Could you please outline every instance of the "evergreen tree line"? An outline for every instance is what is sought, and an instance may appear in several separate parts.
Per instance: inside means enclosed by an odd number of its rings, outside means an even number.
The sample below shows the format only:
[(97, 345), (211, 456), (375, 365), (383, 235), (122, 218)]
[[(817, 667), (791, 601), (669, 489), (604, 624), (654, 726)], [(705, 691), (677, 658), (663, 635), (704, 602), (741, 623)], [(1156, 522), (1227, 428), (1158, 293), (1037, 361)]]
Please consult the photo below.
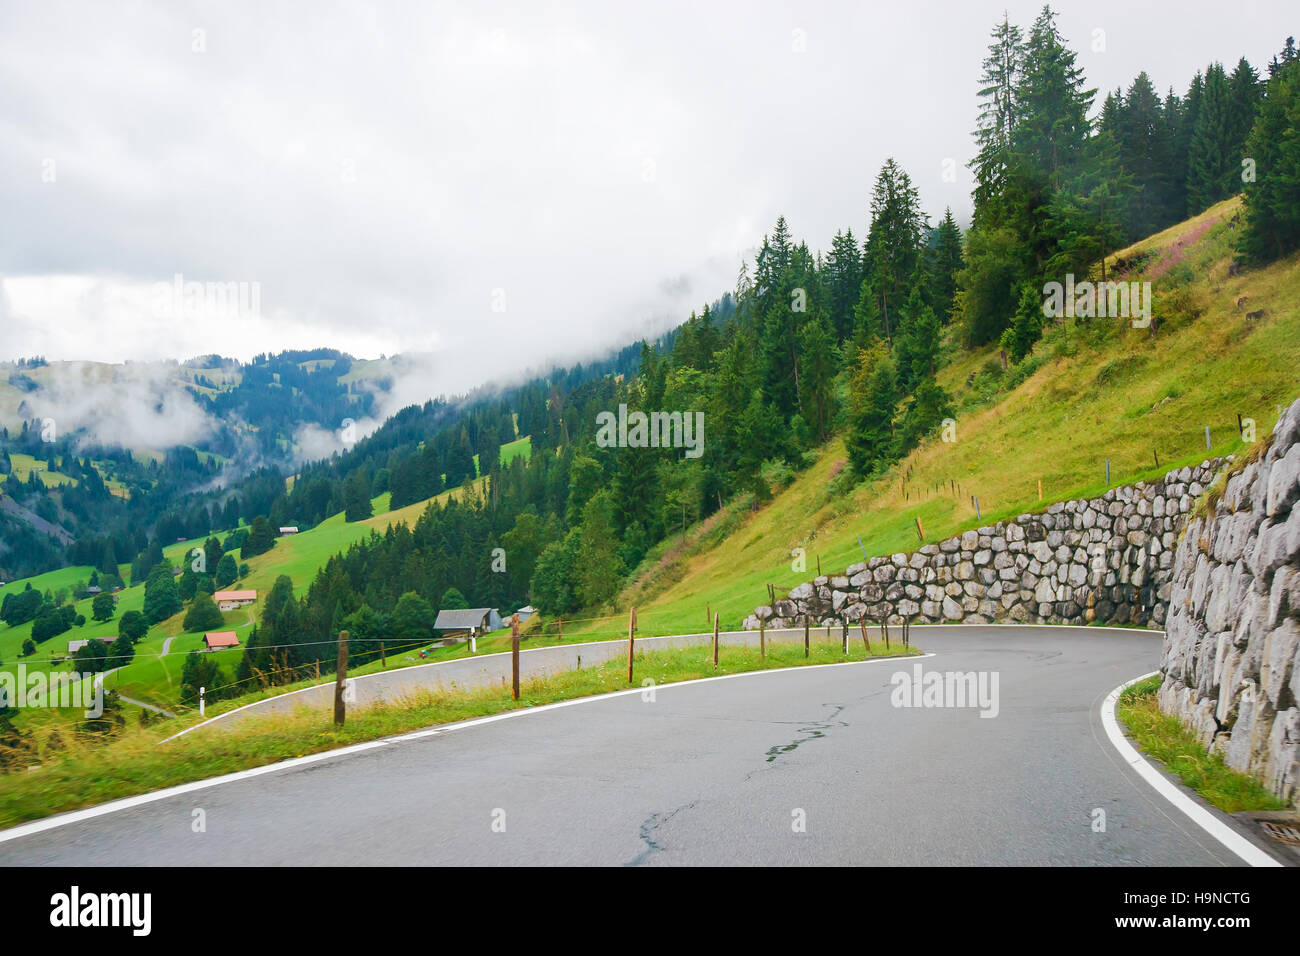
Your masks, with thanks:
[(966, 345), (980, 346), (1000, 340), (1014, 362), (1023, 358), (1041, 333), (1043, 284), (1074, 274), (1083, 279), (1099, 267), (1105, 281), (1105, 258), (1117, 249), (1244, 191), (1248, 212), (1241, 252), (1262, 264), (1297, 248), (1297, 187), (1300, 165), (1293, 134), (1296, 112), (1294, 40), (1270, 64), (1270, 79), (1264, 83), (1245, 57), (1230, 71), (1216, 61), (1194, 76), (1184, 96), (1169, 90), (1161, 97), (1144, 71), (1126, 89), (1108, 93), (1096, 118), (1091, 116), (1095, 95), (1056, 25), (1055, 13), (1046, 6), (1026, 33), (1006, 18), (994, 28), (980, 80), (974, 173), (974, 215), (966, 238), (964, 267), (957, 279), (956, 308)]

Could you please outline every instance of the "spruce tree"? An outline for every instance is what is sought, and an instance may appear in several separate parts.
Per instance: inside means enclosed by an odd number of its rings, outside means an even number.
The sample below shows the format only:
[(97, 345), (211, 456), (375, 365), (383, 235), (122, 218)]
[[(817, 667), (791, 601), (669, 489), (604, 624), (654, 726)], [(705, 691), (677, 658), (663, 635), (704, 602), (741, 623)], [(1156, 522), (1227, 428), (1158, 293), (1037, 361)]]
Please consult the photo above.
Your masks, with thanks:
[(223, 554), (215, 568), (214, 580), (217, 587), (225, 588), (237, 581), (238, 569), (233, 552)]
[(1207, 70), (1188, 156), (1188, 214), (1194, 215), (1241, 190), (1241, 141), (1236, 139), (1237, 126), (1229, 83), (1221, 64), (1215, 63)]
[(1024, 43), (1022, 32), (1004, 14), (1004, 20), (994, 28), (987, 56), (983, 63), (978, 94), (980, 99), (979, 113), (975, 135), (978, 151), (971, 165), (974, 172), (975, 224), (995, 227), (1003, 222), (1005, 190), (1011, 162), (1011, 138), (1018, 119), (1016, 95)]
[(1100, 133), (1112, 132), (1119, 166), (1131, 174), (1134, 190), (1127, 217), (1126, 232), (1129, 239), (1146, 236), (1176, 221), (1180, 211), (1176, 209), (1170, 174), (1173, 161), (1173, 145), (1161, 102), (1146, 73), (1141, 72), (1118, 105), (1119, 111), (1113, 130), (1108, 127), (1104, 112)]
[(370, 484), (363, 471), (355, 471), (344, 481), (344, 500), (345, 522), (354, 522), (372, 517), (373, 509), (370, 494)]
[(900, 327), (895, 350), (899, 391), (904, 394), (910, 393), (921, 380), (935, 373), (939, 342), (940, 325), (931, 308), (925, 303), (919, 273), (901, 315)]
[(899, 398), (896, 372), (893, 360), (883, 343), (878, 343), (873, 349), (860, 354), (851, 384), (848, 431), (845, 440), (849, 461), (856, 475), (863, 478), (869, 476), (877, 466), (892, 459), (894, 452), (894, 424)]
[(860, 295), (863, 278), (863, 268), (861, 256), (851, 229), (842, 233), (837, 231), (827, 258), (825, 269), (827, 289), (827, 308), (831, 330), (838, 342), (852, 335), (854, 323), (854, 311)]
[(1001, 343), (1012, 363), (1018, 363), (1024, 359), (1041, 336), (1043, 327), (1043, 299), (1032, 283), (1026, 282), (1021, 286), (1016, 313), (1011, 325), (1003, 334)]
[(920, 381), (914, 390), (913, 398), (904, 413), (900, 430), (901, 438), (901, 451), (905, 453), (918, 444), (921, 440), (930, 435), (947, 419), (954, 415), (951, 399), (937, 383), (933, 376), (927, 376)]
[(1289, 254), (1300, 248), (1300, 137), (1295, 132), (1300, 129), (1300, 59), (1291, 56), (1273, 71), (1254, 127), (1247, 141), (1245, 153), (1256, 161), (1256, 179), (1245, 184), (1246, 223), (1242, 238), (1242, 251), (1251, 262), (1262, 264)]
[[(1253, 128), (1258, 110), (1264, 93), (1258, 74), (1243, 56), (1228, 79), (1231, 108), (1230, 128), (1233, 143), (1244, 145)], [(1233, 189), (1240, 189), (1239, 185)]]
[(804, 324), (799, 334), (800, 366), (800, 407), (804, 421), (808, 424), (817, 443), (824, 442), (830, 435), (834, 381), (839, 356), (829, 329), (820, 316), (815, 316)]
[(881, 168), (873, 188), (870, 229), (865, 246), (865, 260), (873, 291), (877, 295), (886, 339), (892, 341), (891, 312), (902, 305), (909, 290), (910, 282), (920, 262), (922, 238), (926, 225), (920, 206), (919, 195), (909, 176), (891, 156)]
[(929, 265), (929, 301), (941, 323), (946, 326), (950, 320), (956, 292), (956, 278), (963, 266), (962, 233), (954, 219), (950, 208), (946, 208), (945, 213), (936, 230)]
[(1054, 12), (1045, 6), (1032, 26), (1025, 44), (1015, 95), (1018, 114), (1012, 137), (1013, 146), (1019, 158), (1026, 163), (1029, 175), (1037, 182), (1058, 188), (1074, 166), (1082, 160), (1084, 144), (1091, 130), (1087, 116), (1096, 90), (1086, 89), (1083, 70), (1076, 65), (1076, 54), (1067, 47), (1056, 26)]

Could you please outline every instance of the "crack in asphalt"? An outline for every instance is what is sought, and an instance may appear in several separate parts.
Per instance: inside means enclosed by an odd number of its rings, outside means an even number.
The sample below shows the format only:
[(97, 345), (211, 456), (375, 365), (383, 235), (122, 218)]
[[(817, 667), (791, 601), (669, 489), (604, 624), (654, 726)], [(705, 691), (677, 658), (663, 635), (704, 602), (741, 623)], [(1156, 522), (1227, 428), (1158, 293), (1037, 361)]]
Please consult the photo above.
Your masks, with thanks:
[(625, 864), (625, 866), (639, 866), (656, 853), (661, 851), (665, 848), (655, 840), (654, 836), (657, 830), (680, 812), (694, 808), (697, 801), (692, 802), (678, 807), (665, 814), (653, 814), (642, 823), (640, 828), (639, 837), (646, 845), (646, 849), (633, 860)]
[(767, 751), (766, 762), (773, 763), (779, 757), (796, 749), (804, 743), (824, 737), (833, 726), (848, 727), (848, 722), (835, 720), (845, 710), (846, 704), (823, 703), (822, 707), (830, 707), (834, 710), (822, 721), (803, 721), (798, 733), (802, 735), (787, 743), (773, 746)]

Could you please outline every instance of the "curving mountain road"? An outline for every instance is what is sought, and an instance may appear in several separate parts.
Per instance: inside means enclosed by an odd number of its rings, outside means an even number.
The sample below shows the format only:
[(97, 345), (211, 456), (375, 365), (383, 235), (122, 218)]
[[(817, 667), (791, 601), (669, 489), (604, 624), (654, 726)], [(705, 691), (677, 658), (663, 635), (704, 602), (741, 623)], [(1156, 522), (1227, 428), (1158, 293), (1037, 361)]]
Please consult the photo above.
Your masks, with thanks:
[[(914, 642), (933, 655), (921, 660), (893, 660), (776, 671), (659, 688), (652, 702), (635, 692), (440, 728), (82, 819), (0, 833), (0, 862), (12, 865), (278, 865), (618, 864), (1240, 865), (1243, 861), (1182, 815), (1126, 765), (1101, 728), (1100, 703), (1118, 684), (1157, 667), (1160, 635), (1124, 630), (991, 626), (914, 628)], [(891, 674), (922, 670), (997, 672), (998, 716), (984, 719), (974, 708), (902, 708), (891, 705)], [(193, 832), (194, 810), (203, 809), (207, 831)], [(1094, 829), (1098, 808), (1105, 812), (1105, 832)]]

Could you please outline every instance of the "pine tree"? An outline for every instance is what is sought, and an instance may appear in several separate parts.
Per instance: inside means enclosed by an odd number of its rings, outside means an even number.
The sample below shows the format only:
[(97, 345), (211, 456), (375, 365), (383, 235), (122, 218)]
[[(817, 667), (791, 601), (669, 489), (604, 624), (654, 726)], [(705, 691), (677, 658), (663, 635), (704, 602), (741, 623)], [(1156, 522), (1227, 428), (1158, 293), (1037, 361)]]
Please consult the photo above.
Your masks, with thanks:
[(928, 265), (928, 301), (943, 325), (947, 325), (950, 320), (956, 292), (956, 278), (963, 266), (962, 233), (954, 219), (950, 208), (946, 208), (944, 216), (936, 229), (932, 250)]
[(859, 477), (867, 477), (879, 465), (892, 459), (894, 452), (894, 424), (899, 398), (896, 372), (892, 357), (881, 342), (873, 350), (861, 353), (853, 377), (850, 397), (848, 430), (845, 440), (850, 465)]
[(1100, 261), (1105, 279), (1105, 256), (1126, 242), (1134, 193), (1133, 177), (1121, 164), (1119, 147), (1113, 132), (1105, 128), (1089, 139), (1085, 149), (1085, 161), (1078, 166), (1069, 180), (1055, 192), (1044, 213), (1045, 232), (1053, 236), (1053, 244), (1044, 270), (1050, 275), (1086, 274), (1094, 262)]
[(834, 382), (838, 357), (833, 338), (825, 322), (818, 316), (813, 316), (801, 329), (799, 335), (800, 365), (800, 408), (804, 419), (811, 428), (817, 443), (823, 442), (830, 436)]
[(1189, 148), (1187, 193), (1189, 214), (1195, 214), (1237, 192), (1241, 186), (1240, 174), (1241, 142), (1235, 138), (1237, 126), (1229, 83), (1221, 64), (1215, 63), (1206, 72), (1196, 123)]
[(939, 345), (940, 325), (933, 311), (924, 301), (923, 289), (919, 273), (901, 315), (900, 327), (895, 352), (899, 391), (903, 394), (909, 394), (919, 382), (935, 373)]
[(1300, 247), (1300, 137), (1295, 132), (1300, 129), (1300, 60), (1283, 52), (1283, 62), (1273, 71), (1254, 127), (1244, 150), (1256, 162), (1256, 179), (1245, 184), (1246, 223), (1242, 239), (1242, 251), (1251, 262), (1262, 264), (1289, 254)]
[(1096, 90), (1086, 89), (1083, 72), (1076, 64), (1076, 54), (1065, 46), (1050, 8), (1045, 7), (1031, 28), (1025, 47), (1015, 95), (1019, 116), (1011, 138), (1016, 162), (1011, 177), (1012, 198), (1007, 202), (1014, 214), (1003, 219), (1028, 246), (1028, 270), (1015, 276), (1018, 281), (1045, 271), (1059, 239), (1043, 222), (1057, 193), (1076, 176), (1085, 159), (1085, 149), (1091, 128), (1088, 116)]
[(901, 305), (909, 290), (910, 282), (920, 261), (922, 238), (926, 225), (920, 206), (919, 195), (909, 176), (891, 156), (885, 163), (877, 176), (872, 196), (870, 229), (865, 247), (865, 260), (873, 291), (878, 296), (886, 340), (892, 341), (891, 310)]
[(266, 515), (258, 515), (253, 519), (248, 537), (241, 548), (241, 558), (253, 557), (267, 552), (274, 546), (274, 538)]
[(1300, 57), (1300, 53), (1297, 49), (1294, 37), (1288, 37), (1283, 50), (1270, 61), (1269, 70), (1270, 81), (1286, 65)]
[(344, 483), (344, 505), (346, 522), (353, 522), (363, 520), (371, 517), (373, 513), (370, 491), (370, 484), (363, 471), (354, 471)]
[(1041, 336), (1043, 324), (1043, 300), (1034, 285), (1030, 283), (1025, 283), (1021, 286), (1016, 314), (1011, 325), (1003, 334), (1001, 341), (1002, 347), (1007, 351), (1010, 362), (1017, 363), (1023, 360)]
[(1019, 233), (1009, 227), (981, 228), (970, 229), (966, 236), (965, 266), (958, 279), (958, 292), (955, 298), (955, 310), (962, 318), (964, 339), (968, 346), (980, 346), (996, 341), (1016, 308), (1015, 290), (1030, 271), (1027, 259), (1029, 252)]
[[(1258, 74), (1246, 59), (1242, 56), (1228, 81), (1231, 106), (1231, 140), (1243, 147), (1252, 130), (1264, 92)], [(1240, 185), (1234, 185), (1234, 189), (1240, 189)]]
[(797, 405), (798, 388), (797, 381), (797, 313), (793, 312), (788, 298), (785, 302), (777, 301), (762, 315), (760, 330), (760, 344), (764, 373), (763, 386), (765, 394), (787, 419)]
[(737, 453), (732, 476), (732, 485), (735, 490), (752, 492), (757, 502), (763, 502), (771, 496), (761, 473), (763, 462), (780, 456), (784, 449), (781, 439), (783, 421), (773, 405), (766, 403), (761, 389), (754, 389), (736, 428)]
[(1199, 119), (1204, 92), (1204, 74), (1199, 70), (1194, 76), (1182, 101), (1178, 124), (1173, 136), (1174, 156), (1171, 171), (1171, 177), (1181, 198), (1180, 218), (1186, 218), (1200, 210), (1192, 210), (1189, 192), (1190, 164), (1193, 136)]
[(975, 225), (996, 226), (1002, 223), (1003, 202), (1011, 158), (1011, 138), (1018, 119), (1016, 95), (1024, 44), (1022, 32), (1004, 16), (1003, 22), (995, 27), (981, 76), (979, 115), (975, 135), (978, 151), (971, 165), (974, 171)]
[(883, 328), (877, 304), (878, 298), (869, 279), (864, 279), (860, 289), (858, 301), (854, 309), (853, 344), (859, 351), (874, 347), (875, 342), (883, 336)]
[(617, 535), (621, 540), (638, 521), (643, 523), (642, 531), (653, 530), (644, 526), (645, 519), (651, 512), (651, 504), (656, 499), (657, 491), (656, 462), (662, 455), (651, 448), (627, 447), (617, 449), (612, 487), (611, 518)]
[(1127, 93), (1117, 105), (1118, 114), (1112, 127), (1104, 112), (1099, 135), (1112, 134), (1116, 153), (1117, 165), (1132, 175), (1134, 190), (1125, 229), (1129, 238), (1146, 236), (1176, 221), (1181, 211), (1176, 208), (1170, 173), (1173, 162), (1173, 145), (1161, 102), (1146, 73), (1142, 71), (1131, 85)]
[(238, 568), (233, 553), (226, 553), (220, 558), (215, 569), (214, 580), (217, 587), (225, 588), (234, 583), (238, 576)]
[(1013, 148), (1032, 180), (1053, 189), (1059, 187), (1082, 160), (1084, 145), (1091, 128), (1087, 119), (1096, 90), (1086, 89), (1083, 71), (1076, 64), (1076, 54), (1067, 48), (1056, 26), (1054, 12), (1045, 6), (1032, 26), (1025, 44), (1014, 97), (1018, 114), (1012, 137)]
[(933, 376), (926, 376), (915, 387), (913, 399), (904, 413), (900, 431), (901, 437), (901, 452), (905, 453), (918, 444), (921, 440), (930, 435), (947, 419), (954, 415), (951, 399), (937, 383)]
[(852, 334), (854, 323), (854, 311), (860, 295), (863, 278), (863, 263), (851, 229), (842, 233), (837, 231), (832, 243), (825, 267), (827, 290), (827, 308), (831, 330), (837, 341), (841, 341)]

